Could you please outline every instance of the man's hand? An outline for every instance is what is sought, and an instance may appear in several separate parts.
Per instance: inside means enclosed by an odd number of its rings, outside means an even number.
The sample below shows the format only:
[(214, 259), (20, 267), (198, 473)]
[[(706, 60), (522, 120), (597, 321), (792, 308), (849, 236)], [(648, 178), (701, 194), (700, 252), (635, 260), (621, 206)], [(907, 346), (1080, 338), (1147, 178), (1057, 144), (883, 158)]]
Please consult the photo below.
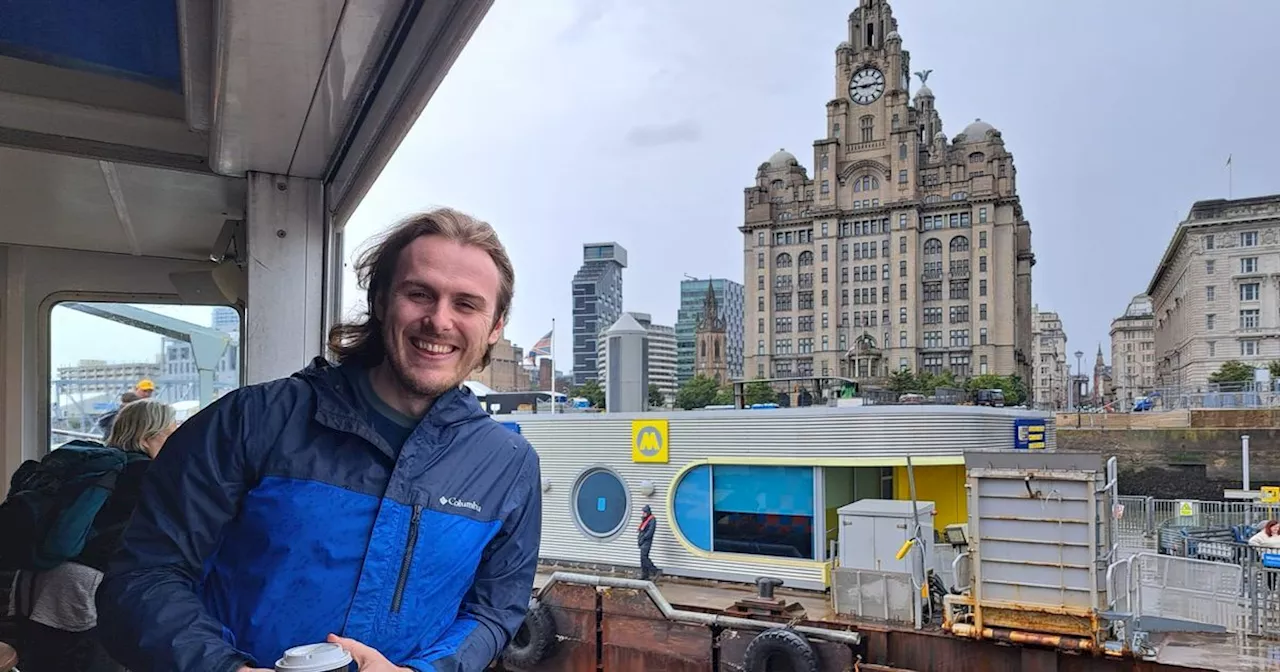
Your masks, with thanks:
[(393, 664), (389, 661), (378, 651), (358, 641), (331, 634), (327, 637), (328, 642), (338, 644), (351, 654), (360, 672), (415, 672), (409, 668), (400, 667)]

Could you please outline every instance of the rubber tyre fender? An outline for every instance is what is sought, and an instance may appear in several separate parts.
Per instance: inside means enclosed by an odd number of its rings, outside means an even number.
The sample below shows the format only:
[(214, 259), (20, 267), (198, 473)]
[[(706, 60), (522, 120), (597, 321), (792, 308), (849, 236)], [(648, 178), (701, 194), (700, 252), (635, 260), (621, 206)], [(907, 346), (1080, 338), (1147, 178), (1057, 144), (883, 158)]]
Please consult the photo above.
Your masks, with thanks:
[(817, 654), (811, 644), (801, 635), (793, 630), (778, 628), (763, 631), (749, 643), (744, 654), (744, 669), (748, 672), (770, 672), (769, 663), (772, 658), (783, 657), (788, 661), (792, 672), (818, 672), (819, 668)]
[(520, 668), (527, 668), (538, 664), (550, 656), (557, 640), (556, 628), (553, 616), (548, 608), (536, 602), (527, 613), (524, 621), (503, 654), (503, 663)]

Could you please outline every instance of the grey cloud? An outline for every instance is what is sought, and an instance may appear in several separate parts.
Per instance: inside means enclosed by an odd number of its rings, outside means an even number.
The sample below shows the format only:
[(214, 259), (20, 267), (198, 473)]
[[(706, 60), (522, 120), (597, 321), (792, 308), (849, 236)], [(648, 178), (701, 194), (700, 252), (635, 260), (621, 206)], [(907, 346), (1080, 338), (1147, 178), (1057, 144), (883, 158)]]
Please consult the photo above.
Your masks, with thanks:
[(627, 144), (634, 147), (645, 148), (676, 144), (685, 144), (694, 143), (702, 138), (702, 127), (694, 120), (687, 119), (675, 123), (665, 124), (634, 126), (628, 131), (625, 137)]

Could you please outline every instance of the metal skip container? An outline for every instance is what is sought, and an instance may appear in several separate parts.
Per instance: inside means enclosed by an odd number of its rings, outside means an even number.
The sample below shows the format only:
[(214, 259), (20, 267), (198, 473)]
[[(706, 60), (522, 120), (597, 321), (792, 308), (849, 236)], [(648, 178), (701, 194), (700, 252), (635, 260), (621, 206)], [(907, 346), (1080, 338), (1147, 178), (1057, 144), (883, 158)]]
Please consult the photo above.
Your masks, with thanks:
[(965, 456), (969, 502), (970, 566), (970, 594), (974, 631), (978, 634), (993, 628), (1078, 637), (1099, 646), (1103, 638), (1098, 612), (1106, 603), (1106, 570), (1113, 554), (1112, 505), (1115, 495), (1114, 464), (1098, 454), (1080, 453), (1006, 451), (969, 453)]

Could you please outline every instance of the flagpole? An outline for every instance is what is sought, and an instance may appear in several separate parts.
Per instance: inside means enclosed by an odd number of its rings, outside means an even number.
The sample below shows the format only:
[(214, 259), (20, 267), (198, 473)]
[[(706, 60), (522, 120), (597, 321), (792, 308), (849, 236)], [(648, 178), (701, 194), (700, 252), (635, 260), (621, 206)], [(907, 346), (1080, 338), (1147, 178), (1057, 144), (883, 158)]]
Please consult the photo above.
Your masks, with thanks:
[(1232, 157), (1229, 153), (1227, 164), (1228, 174), (1228, 198), (1229, 200), (1233, 198), (1233, 172)]
[(556, 383), (555, 360), (555, 319), (553, 316), (552, 321), (550, 352), (551, 363), (550, 367), (551, 379), (550, 387), (551, 393), (551, 414), (555, 414), (556, 410)]

